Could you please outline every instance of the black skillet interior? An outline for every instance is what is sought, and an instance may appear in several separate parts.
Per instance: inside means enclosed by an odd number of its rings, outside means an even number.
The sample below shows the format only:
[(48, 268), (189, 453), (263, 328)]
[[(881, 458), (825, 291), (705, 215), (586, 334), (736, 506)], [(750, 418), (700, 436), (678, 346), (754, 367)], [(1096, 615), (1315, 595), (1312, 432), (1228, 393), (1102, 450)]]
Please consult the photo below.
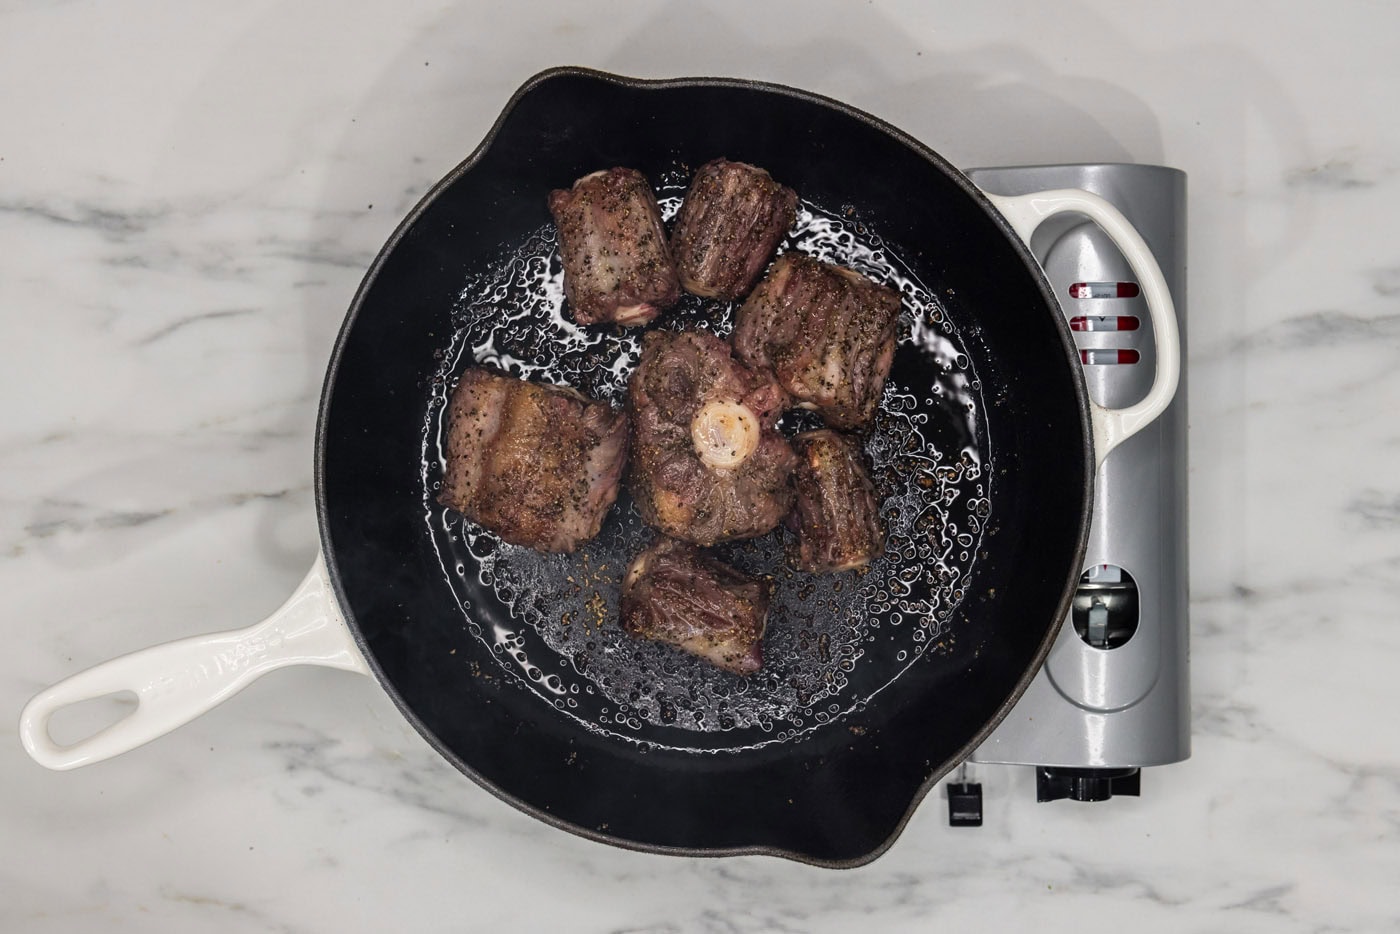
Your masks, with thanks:
[[(875, 857), (890, 844), (925, 790), (978, 744), (1025, 689), (1048, 648), (1077, 575), (1088, 519), (1092, 481), (1086, 402), (1067, 330), (1032, 258), (974, 187), (940, 158), (898, 131), (837, 103), (789, 89), (734, 80), (633, 81), (576, 69), (557, 69), (530, 80), (514, 98), (482, 146), (424, 199), (377, 258), (346, 317), (324, 388), (317, 452), (318, 504), (327, 561), (347, 618), (380, 681), (406, 716), (446, 758), (489, 790), (539, 818), (571, 831), (625, 846), (697, 854), (763, 852), (828, 865), (854, 865)], [(464, 281), (548, 221), (544, 194), (596, 168), (625, 164), (654, 176), (680, 162), (695, 166), (718, 155), (753, 162), (820, 204), (861, 206), (861, 216), (940, 297), (981, 377), (991, 451), (991, 522), (954, 622), (955, 649), (927, 653), (862, 709), (792, 740), (734, 753), (706, 753), (651, 747), (590, 731), (506, 678), (487, 643), (471, 637), (425, 529), (420, 461), (426, 401)], [(471, 611), (485, 624), (503, 609), (482, 604)]]

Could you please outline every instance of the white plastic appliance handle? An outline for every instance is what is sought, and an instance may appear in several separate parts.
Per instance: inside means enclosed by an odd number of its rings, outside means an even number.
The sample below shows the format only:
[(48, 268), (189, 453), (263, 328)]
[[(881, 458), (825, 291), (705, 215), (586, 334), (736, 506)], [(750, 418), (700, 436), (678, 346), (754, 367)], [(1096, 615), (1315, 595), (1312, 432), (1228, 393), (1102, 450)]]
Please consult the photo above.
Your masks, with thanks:
[[(369, 675), (369, 670), (340, 613), (321, 555), (289, 599), (268, 618), (248, 628), (192, 637), (142, 650), (98, 665), (51, 686), (32, 698), (21, 713), (20, 734), (25, 749), (36, 762), (50, 769), (67, 770), (104, 760), (131, 750), (194, 719), (235, 694), (262, 675), (288, 665), (306, 664), (327, 666)], [(123, 691), (135, 692), (139, 704), (129, 715), (94, 735), (67, 746), (55, 744), (49, 732), (50, 719), (60, 708)]]
[(1174, 305), (1166, 281), (1154, 256), (1138, 232), (1116, 207), (1097, 195), (1078, 189), (1057, 189), (1016, 196), (1001, 196), (983, 192), (1027, 245), (1037, 227), (1050, 216), (1070, 212), (1086, 215), (1106, 232), (1126, 259), (1137, 276), (1150, 314), (1156, 350), (1156, 367), (1153, 385), (1145, 397), (1134, 405), (1120, 409), (1110, 409), (1090, 401), (1096, 465), (1100, 465), (1111, 450), (1150, 423), (1167, 408), (1176, 393), (1180, 370), (1180, 341)]

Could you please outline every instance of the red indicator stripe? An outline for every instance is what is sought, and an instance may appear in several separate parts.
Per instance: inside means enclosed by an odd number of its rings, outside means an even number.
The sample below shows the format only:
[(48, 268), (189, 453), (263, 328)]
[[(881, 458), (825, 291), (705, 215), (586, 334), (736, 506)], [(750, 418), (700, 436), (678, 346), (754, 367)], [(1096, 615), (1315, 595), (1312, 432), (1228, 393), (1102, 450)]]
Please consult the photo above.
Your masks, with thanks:
[(1077, 299), (1123, 298), (1135, 298), (1141, 293), (1137, 282), (1120, 282), (1094, 281), (1073, 283), (1068, 290), (1070, 297)]
[(1140, 320), (1135, 316), (1075, 316), (1070, 319), (1070, 328), (1075, 331), (1093, 332), (1104, 331), (1135, 331), (1140, 327)]
[(1080, 349), (1081, 362), (1086, 365), (1106, 365), (1135, 364), (1140, 361), (1140, 353), (1134, 349)]

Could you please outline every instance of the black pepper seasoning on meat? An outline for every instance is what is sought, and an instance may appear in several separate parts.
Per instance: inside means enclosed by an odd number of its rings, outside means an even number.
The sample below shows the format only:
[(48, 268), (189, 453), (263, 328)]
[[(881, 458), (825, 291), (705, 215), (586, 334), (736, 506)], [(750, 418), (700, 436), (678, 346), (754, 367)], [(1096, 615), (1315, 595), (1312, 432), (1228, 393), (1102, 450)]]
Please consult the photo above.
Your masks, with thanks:
[(762, 668), (762, 643), (772, 590), (771, 581), (753, 579), (688, 544), (663, 538), (637, 556), (624, 577), (621, 605), (622, 626), (629, 634), (665, 643), (697, 656), (722, 669), (737, 674), (751, 674)]
[(683, 288), (700, 296), (731, 300), (747, 294), (796, 218), (797, 196), (793, 190), (776, 182), (765, 170), (740, 162), (716, 159), (698, 169), (678, 214), (671, 244)]
[(463, 374), (450, 400), (446, 444), (446, 467), (439, 501), (499, 535), (503, 541), (547, 551), (572, 551), (578, 544), (596, 535), (617, 494), (627, 447), (628, 423), (625, 415), (568, 389), (531, 383), (475, 367)]
[(641, 173), (628, 168), (612, 168), (582, 177), (569, 189), (554, 190), (547, 201), (557, 227), (568, 308), (577, 324), (611, 323), (627, 326), (644, 325), (678, 300), (681, 289), (651, 185)]
[(744, 366), (731, 358), (729, 345), (709, 332), (673, 333), (655, 330), (644, 337), (642, 358), (629, 383), (627, 405), (634, 431), (630, 469), (630, 488), (639, 511), (647, 523), (673, 537), (703, 545), (764, 534), (776, 527), (790, 508), (793, 494), (787, 482), (795, 459), (791, 446), (774, 427), (788, 400), (769, 372)]
[(860, 429), (872, 419), (893, 360), (901, 299), (898, 291), (879, 285), (853, 271), (790, 252), (779, 257), (767, 275), (738, 311), (732, 340), (736, 357), (753, 367), (771, 366), (783, 388), (803, 407), (816, 409), (830, 426), (847, 430)]
[(859, 443), (853, 438), (828, 429), (801, 433), (792, 440), (799, 459), (792, 477), (796, 500), (790, 523), (797, 533), (797, 547), (788, 555), (795, 566), (808, 572), (833, 572), (865, 567), (884, 552), (884, 535), (879, 515), (879, 504)]

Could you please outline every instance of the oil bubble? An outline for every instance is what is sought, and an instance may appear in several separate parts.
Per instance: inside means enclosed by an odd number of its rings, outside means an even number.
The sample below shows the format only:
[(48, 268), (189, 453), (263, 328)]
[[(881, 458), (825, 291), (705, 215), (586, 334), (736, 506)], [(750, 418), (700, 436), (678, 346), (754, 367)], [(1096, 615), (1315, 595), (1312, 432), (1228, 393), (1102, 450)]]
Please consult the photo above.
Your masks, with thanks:
[[(969, 353), (940, 298), (913, 274), (895, 244), (880, 240), (868, 220), (803, 201), (791, 235), (780, 248), (843, 265), (898, 290), (905, 297), (896, 363), (865, 445), (888, 533), (886, 554), (860, 575), (806, 575), (788, 570), (782, 533), (723, 549), (723, 557), (748, 574), (771, 575), (777, 585), (762, 673), (741, 679), (663, 646), (627, 637), (617, 624), (621, 573), (648, 535), (634, 509), (614, 508), (598, 536), (571, 555), (547, 555), (508, 544), (434, 502), (443, 481), (446, 401), (465, 367), (484, 364), (527, 379), (566, 384), (595, 398), (620, 404), (641, 351), (639, 333), (577, 326), (568, 317), (553, 227), (545, 224), (516, 249), (463, 282), (453, 314), (456, 329), (440, 352), (440, 368), (427, 385), (423, 411), (422, 492), (426, 528), (474, 638), (487, 642), (501, 670), (590, 729), (645, 744), (716, 750), (788, 740), (829, 723), (877, 693), (925, 651), (929, 625), (961, 597), (983, 523), (991, 510), (980, 465), (990, 463), (978, 380)], [(703, 328), (726, 337), (732, 328), (733, 305), (686, 296), (655, 326), (670, 329)], [(667, 219), (675, 216), (689, 182), (689, 170), (678, 166), (660, 173), (659, 202)], [(504, 636), (484, 621), (511, 623)], [(878, 626), (871, 613), (886, 614)]]

